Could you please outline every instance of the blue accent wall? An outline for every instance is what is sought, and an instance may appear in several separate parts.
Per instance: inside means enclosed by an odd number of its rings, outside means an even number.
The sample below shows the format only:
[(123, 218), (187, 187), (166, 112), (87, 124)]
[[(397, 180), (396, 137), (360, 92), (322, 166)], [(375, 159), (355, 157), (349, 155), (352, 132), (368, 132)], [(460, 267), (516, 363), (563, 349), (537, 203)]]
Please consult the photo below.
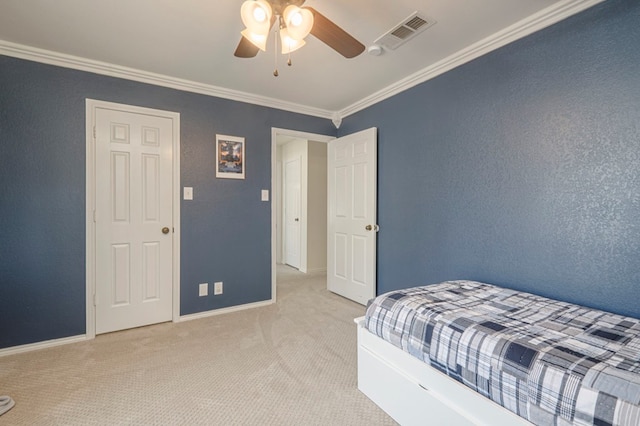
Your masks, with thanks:
[[(89, 98), (177, 112), (181, 114), (181, 185), (194, 187), (194, 201), (181, 201), (181, 315), (271, 299), (271, 234), (270, 203), (260, 201), (260, 190), (271, 188), (271, 127), (277, 127), (330, 135), (337, 132), (329, 120), (258, 106), (0, 56), (0, 264), (0, 348), (77, 335), (85, 334), (85, 155), (85, 99)], [(215, 178), (215, 133), (246, 137), (246, 180), (227, 180)], [(224, 295), (198, 298), (198, 283), (224, 281)]]
[(378, 220), (381, 230), (378, 236), (378, 293), (451, 279), (474, 279), (511, 287), (640, 318), (640, 1), (610, 0), (344, 119), (339, 134), (344, 135), (372, 126), (379, 127)]

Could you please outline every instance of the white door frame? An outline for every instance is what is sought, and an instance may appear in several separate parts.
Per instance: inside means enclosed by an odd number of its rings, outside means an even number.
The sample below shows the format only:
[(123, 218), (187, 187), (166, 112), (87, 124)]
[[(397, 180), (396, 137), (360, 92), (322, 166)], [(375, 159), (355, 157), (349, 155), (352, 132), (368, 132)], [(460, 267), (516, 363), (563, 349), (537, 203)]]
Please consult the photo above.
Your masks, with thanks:
[(276, 303), (276, 269), (277, 247), (277, 232), (276, 223), (277, 219), (276, 198), (275, 194), (282, 190), (277, 187), (277, 141), (278, 137), (290, 137), (310, 140), (310, 141), (327, 143), (337, 137), (279, 128), (272, 128), (271, 155), (271, 234), (271, 244), (272, 296), (272, 301)]
[(173, 322), (179, 321), (180, 317), (180, 195), (180, 119), (179, 113), (95, 100), (86, 98), (86, 105), (86, 243), (86, 339), (95, 338), (95, 318), (96, 314), (95, 305), (95, 224), (94, 220), (96, 196), (95, 191), (95, 139), (94, 135), (95, 117), (96, 108), (111, 109), (139, 114), (147, 114), (171, 119), (173, 123), (173, 175), (172, 179), (173, 227), (173, 295)]

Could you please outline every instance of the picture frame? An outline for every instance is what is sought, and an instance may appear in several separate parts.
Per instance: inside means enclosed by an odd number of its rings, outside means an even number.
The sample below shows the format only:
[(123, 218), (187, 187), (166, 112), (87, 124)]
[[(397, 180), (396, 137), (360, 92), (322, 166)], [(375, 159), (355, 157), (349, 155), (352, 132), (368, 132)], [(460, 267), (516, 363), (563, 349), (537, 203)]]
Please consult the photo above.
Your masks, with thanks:
[(245, 179), (245, 138), (233, 136), (217, 134), (216, 137), (216, 178), (235, 179)]

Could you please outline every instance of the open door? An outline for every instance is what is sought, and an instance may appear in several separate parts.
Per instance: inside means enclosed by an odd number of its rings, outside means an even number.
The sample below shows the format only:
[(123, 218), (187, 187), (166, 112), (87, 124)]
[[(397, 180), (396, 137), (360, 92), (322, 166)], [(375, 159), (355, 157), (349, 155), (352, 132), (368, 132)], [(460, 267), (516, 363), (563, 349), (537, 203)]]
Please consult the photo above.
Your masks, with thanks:
[(376, 235), (378, 228), (376, 220), (377, 200), (377, 128), (371, 128), (366, 130), (331, 141), (328, 146), (328, 199), (327, 284), (328, 290), (364, 305), (376, 295)]

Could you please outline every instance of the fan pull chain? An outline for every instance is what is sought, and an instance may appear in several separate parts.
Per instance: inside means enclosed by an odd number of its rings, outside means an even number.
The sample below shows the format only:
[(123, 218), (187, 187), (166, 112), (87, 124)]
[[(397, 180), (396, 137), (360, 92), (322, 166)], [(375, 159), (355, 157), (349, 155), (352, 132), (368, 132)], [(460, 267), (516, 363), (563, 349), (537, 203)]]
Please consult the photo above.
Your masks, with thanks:
[(279, 33), (278, 35), (279, 28), (278, 26), (275, 33), (274, 42), (275, 40), (274, 59), (274, 66), (275, 68), (273, 73), (274, 77), (278, 77), (279, 73), (277, 67), (278, 47), (278, 41)]

